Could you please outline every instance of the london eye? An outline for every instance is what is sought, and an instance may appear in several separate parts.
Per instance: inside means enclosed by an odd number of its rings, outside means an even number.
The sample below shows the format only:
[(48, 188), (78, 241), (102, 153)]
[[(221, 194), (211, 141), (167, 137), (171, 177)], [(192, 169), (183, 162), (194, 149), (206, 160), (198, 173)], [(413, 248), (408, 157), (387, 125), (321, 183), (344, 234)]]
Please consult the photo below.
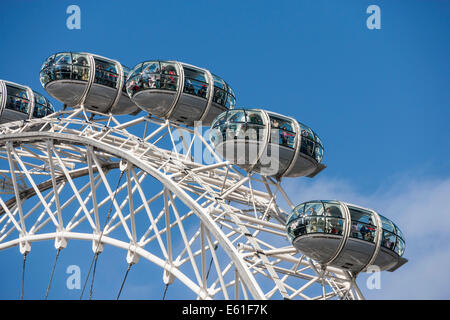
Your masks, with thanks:
[[(178, 61), (148, 60), (128, 69), (117, 61), (90, 53), (63, 52), (50, 55), (40, 69), (41, 84), (48, 94), (62, 103), (63, 107), (56, 111), (47, 98), (27, 87), (4, 80), (0, 81), (0, 250), (17, 247), (24, 259), (23, 272), (34, 243), (53, 242), (56, 259), (79, 240), (91, 243), (93, 273), (106, 245), (121, 249), (129, 271), (144, 258), (162, 271), (151, 280), (167, 290), (175, 281), (186, 289), (188, 299), (365, 299), (355, 280), (372, 266), (393, 272), (404, 264), (405, 238), (396, 224), (374, 210), (336, 200), (310, 200), (301, 204), (289, 197), (282, 184), (285, 179), (312, 179), (325, 170), (325, 145), (317, 133), (299, 119), (270, 110), (255, 108), (242, 108), (229, 83), (211, 71)], [(125, 277), (117, 297), (126, 287)], [(54, 265), (49, 263), (50, 282)], [(206, 136), (199, 128), (209, 129)], [(132, 116), (123, 121), (122, 115)]]

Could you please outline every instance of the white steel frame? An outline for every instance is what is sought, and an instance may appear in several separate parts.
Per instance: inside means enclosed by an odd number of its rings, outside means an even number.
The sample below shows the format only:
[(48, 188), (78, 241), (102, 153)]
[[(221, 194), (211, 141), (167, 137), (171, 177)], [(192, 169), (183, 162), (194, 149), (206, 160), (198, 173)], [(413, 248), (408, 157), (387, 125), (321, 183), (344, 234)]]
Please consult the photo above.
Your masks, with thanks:
[[(302, 255), (290, 245), (285, 232), (285, 221), (287, 214), (279, 204), (285, 201), (291, 210), (294, 206), (278, 180), (247, 173), (221, 159), (197, 130), (146, 115), (123, 123), (113, 115), (96, 113), (81, 107), (56, 113), (45, 118), (6, 124), (0, 127), (0, 163), (8, 163), (8, 168), (0, 167), (0, 174), (6, 187), (0, 190), (0, 251), (18, 245), (22, 254), (29, 252), (34, 241), (54, 240), (56, 249), (68, 248), (71, 239), (92, 241), (92, 251), (100, 253), (105, 245), (111, 245), (127, 251), (127, 263), (136, 264), (141, 257), (164, 269), (162, 284), (170, 284), (176, 279), (186, 285), (197, 299), (331, 299), (362, 299), (363, 295), (357, 286), (355, 276), (336, 268), (328, 267), (324, 269), (312, 260)], [(192, 145), (199, 143), (212, 154), (217, 162), (207, 165), (192, 161)], [(193, 139), (189, 142), (181, 139), (188, 153), (182, 154), (177, 151), (172, 133), (175, 129), (183, 131)], [(151, 197), (143, 187), (150, 180), (159, 184), (159, 191)], [(111, 207), (111, 218), (105, 226), (100, 227), (106, 207)], [(136, 220), (146, 218), (148, 229), (140, 233)], [(209, 259), (216, 272), (209, 277), (208, 263)], [(111, 172), (123, 172), (121, 181)], [(76, 203), (77, 210), (67, 210)], [(100, 188), (107, 194), (100, 196)]]

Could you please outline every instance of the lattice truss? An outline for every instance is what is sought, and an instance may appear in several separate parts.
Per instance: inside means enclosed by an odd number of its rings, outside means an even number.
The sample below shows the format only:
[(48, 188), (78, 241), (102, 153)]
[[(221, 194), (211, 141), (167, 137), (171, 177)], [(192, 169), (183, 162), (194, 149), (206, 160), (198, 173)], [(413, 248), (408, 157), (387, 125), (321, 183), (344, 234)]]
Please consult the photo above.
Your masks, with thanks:
[[(188, 289), (193, 299), (331, 299), (357, 299), (363, 297), (351, 274), (332, 268), (323, 269), (313, 261), (297, 252), (290, 244), (286, 236), (284, 225), (287, 213), (281, 206), (285, 205), (290, 210), (293, 206), (279, 181), (243, 171), (218, 157), (201, 131), (147, 116), (139, 117), (121, 123), (115, 116), (92, 113), (81, 108), (59, 112), (47, 118), (0, 126), (0, 250), (17, 245), (23, 255), (31, 250), (31, 244), (36, 241), (53, 240), (57, 249), (70, 248), (70, 239), (91, 241), (93, 252), (101, 253), (105, 244), (125, 249), (128, 264), (133, 265), (142, 257), (162, 268), (163, 276), (156, 280), (164, 286), (180, 280)], [(199, 147), (214, 160), (207, 164), (195, 160), (194, 151)]]

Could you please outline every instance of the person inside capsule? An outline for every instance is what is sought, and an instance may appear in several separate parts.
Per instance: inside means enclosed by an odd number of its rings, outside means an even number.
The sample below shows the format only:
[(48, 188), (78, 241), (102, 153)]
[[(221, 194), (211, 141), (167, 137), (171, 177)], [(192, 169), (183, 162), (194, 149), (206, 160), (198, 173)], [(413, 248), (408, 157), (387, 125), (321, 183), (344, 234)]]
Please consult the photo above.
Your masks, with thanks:
[[(326, 167), (321, 163), (323, 156), (323, 146), (319, 137), (308, 127), (292, 118), (259, 109), (233, 109), (218, 115), (212, 124), (210, 140), (218, 153), (227, 159), (247, 170), (251, 170), (270, 176), (306, 176), (313, 177)], [(300, 130), (305, 131), (304, 135), (299, 134)], [(238, 151), (234, 152), (233, 144)]]
[[(331, 265), (348, 268), (357, 271), (363, 269), (370, 261), (381, 268), (386, 270), (395, 269), (397, 265), (401, 265), (407, 260), (402, 258), (405, 248), (404, 237), (400, 230), (393, 222), (374, 211), (336, 201), (312, 201), (297, 205), (288, 218), (286, 224), (288, 238), (297, 249), (321, 263), (333, 261)], [(346, 221), (348, 216), (350, 220), (348, 225), (350, 229), (346, 232)], [(335, 238), (321, 236), (326, 234), (335, 236)], [(373, 249), (379, 246), (384, 249), (380, 251)], [(341, 242), (345, 245), (339, 249)], [(348, 240), (341, 240), (346, 238), (348, 233)], [(332, 259), (336, 252), (339, 253)], [(379, 226), (377, 221), (382, 222)], [(378, 240), (378, 233), (381, 237)]]
[[(33, 118), (42, 118), (55, 112), (53, 105), (49, 102), (47, 98), (36, 92), (31, 90), (27, 87), (6, 81), (1, 80), (0, 88), (4, 85), (5, 92), (0, 92), (0, 98), (3, 94), (5, 95), (4, 106), (0, 105), (0, 123), (4, 123), (21, 120), (25, 120)], [(30, 114), (31, 110), (33, 114)]]
[(141, 111), (130, 99), (126, 90), (126, 79), (129, 69), (122, 65), (117, 61), (89, 53), (64, 52), (55, 54), (47, 58), (42, 67), (40, 73), (40, 80), (43, 87), (49, 94), (69, 107), (76, 107), (83, 106), (90, 110), (118, 115), (135, 114)]
[(225, 81), (204, 69), (174, 61), (163, 61), (155, 60), (140, 63), (133, 68), (127, 80), (127, 91), (131, 99), (143, 110), (155, 116), (191, 125), (196, 121), (202, 120), (202, 125), (210, 125), (213, 119), (223, 111), (234, 107), (235, 103), (234, 93)]

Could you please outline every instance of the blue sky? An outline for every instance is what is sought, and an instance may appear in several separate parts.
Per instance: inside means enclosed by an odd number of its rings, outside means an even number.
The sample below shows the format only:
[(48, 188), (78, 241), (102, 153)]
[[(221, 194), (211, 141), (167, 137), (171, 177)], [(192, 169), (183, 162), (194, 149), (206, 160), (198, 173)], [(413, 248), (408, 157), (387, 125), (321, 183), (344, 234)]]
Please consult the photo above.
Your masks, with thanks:
[[(337, 198), (373, 207), (399, 224), (405, 232), (407, 247), (405, 255), (410, 261), (405, 267), (392, 274), (383, 273), (386, 285), (381, 292), (366, 292), (369, 298), (450, 298), (450, 290), (442, 286), (450, 283), (448, 278), (438, 281), (432, 270), (449, 270), (450, 249), (448, 236), (443, 234), (449, 225), (449, 213), (446, 196), (450, 191), (449, 105), (450, 95), (450, 1), (360, 1), (232, 1), (54, 1), (2, 1), (0, 24), (2, 39), (0, 78), (28, 85), (45, 94), (39, 82), (39, 67), (50, 54), (60, 51), (86, 51), (116, 59), (130, 67), (142, 61), (152, 59), (174, 59), (209, 69), (224, 78), (236, 92), (238, 106), (265, 108), (294, 117), (313, 128), (324, 141), (326, 170), (313, 180), (289, 179), (284, 184), (293, 190), (303, 187), (301, 195), (291, 192), (292, 198), (300, 202), (315, 198)], [(66, 7), (76, 3), (81, 9), (81, 30), (67, 30), (66, 25)], [(366, 26), (366, 7), (376, 3), (381, 9), (381, 30), (369, 30)], [(15, 265), (5, 264), (0, 254), (1, 270), (10, 272), (19, 267), (21, 258), (17, 253)], [(412, 277), (418, 277), (421, 290), (413, 292), (409, 288)], [(0, 298), (15, 298), (1, 286)], [(42, 267), (42, 275), (47, 278), (47, 268)], [(428, 270), (419, 277), (420, 270)], [(48, 253), (51, 262), (54, 253)]]

